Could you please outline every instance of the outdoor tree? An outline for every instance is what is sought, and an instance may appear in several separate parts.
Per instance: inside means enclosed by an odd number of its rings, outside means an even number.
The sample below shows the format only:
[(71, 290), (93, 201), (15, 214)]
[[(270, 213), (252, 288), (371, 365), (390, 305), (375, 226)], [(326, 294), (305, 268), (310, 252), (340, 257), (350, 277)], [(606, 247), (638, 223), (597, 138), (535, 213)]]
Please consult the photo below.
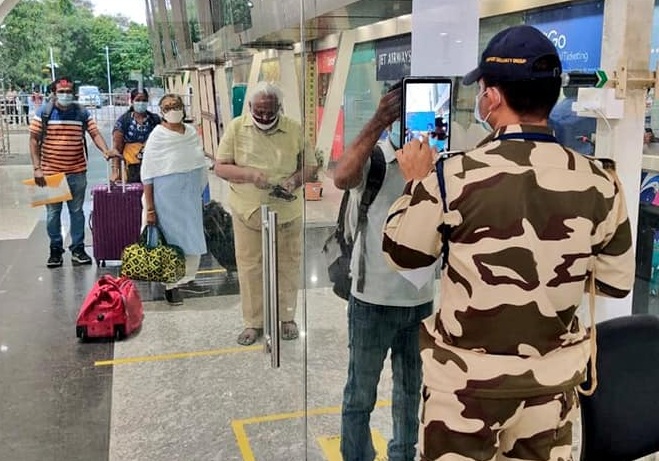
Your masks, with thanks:
[(107, 90), (107, 74), (106, 51), (107, 46), (113, 87), (129, 85), (129, 72), (139, 70), (147, 79), (153, 76), (153, 59), (147, 27), (133, 22), (124, 16), (94, 16), (92, 3), (88, 0), (21, 0), (8, 15), (0, 28), (0, 78), (5, 87), (10, 84), (30, 86), (48, 83), (51, 79), (50, 56), (51, 48), (57, 76), (67, 76), (80, 83), (94, 85)]

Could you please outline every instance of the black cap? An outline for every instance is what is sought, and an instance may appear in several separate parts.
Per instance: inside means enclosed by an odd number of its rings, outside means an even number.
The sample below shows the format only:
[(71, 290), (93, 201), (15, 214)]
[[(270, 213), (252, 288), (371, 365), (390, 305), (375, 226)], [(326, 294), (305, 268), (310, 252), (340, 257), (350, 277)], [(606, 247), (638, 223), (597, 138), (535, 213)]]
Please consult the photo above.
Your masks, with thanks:
[[(489, 77), (498, 82), (516, 81), (560, 77), (562, 71), (556, 48), (550, 40), (540, 31), (533, 26), (521, 25), (508, 28), (500, 32), (492, 38), (482, 54), (479, 66), (464, 77), (463, 84), (470, 85), (484, 76)], [(534, 66), (539, 59), (548, 56), (554, 56), (556, 64), (549, 67), (543, 66)]]

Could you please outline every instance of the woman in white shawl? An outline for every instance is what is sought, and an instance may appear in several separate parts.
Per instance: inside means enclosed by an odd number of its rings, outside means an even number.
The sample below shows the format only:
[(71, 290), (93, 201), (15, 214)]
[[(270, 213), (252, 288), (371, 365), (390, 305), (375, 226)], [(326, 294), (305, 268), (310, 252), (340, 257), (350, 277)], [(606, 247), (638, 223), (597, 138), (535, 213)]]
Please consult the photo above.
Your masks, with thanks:
[(159, 101), (163, 120), (151, 133), (144, 147), (141, 174), (144, 190), (147, 224), (158, 224), (167, 242), (182, 248), (186, 256), (186, 275), (176, 283), (165, 285), (165, 298), (170, 305), (180, 305), (183, 301), (180, 291), (197, 294), (203, 294), (209, 291), (194, 282), (201, 255), (207, 252), (203, 229), (202, 208), (202, 193), (208, 181), (204, 153), (198, 134), (193, 127), (184, 123), (184, 106), (181, 98), (173, 94), (167, 94)]

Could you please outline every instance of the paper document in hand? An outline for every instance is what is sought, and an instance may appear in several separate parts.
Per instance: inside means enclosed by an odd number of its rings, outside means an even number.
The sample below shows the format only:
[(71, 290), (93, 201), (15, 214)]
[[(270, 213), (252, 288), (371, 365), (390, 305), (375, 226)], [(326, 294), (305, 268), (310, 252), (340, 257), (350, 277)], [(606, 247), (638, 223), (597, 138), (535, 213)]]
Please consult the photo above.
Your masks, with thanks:
[(44, 177), (46, 181), (46, 187), (40, 187), (36, 185), (34, 178), (27, 179), (22, 181), (28, 188), (28, 193), (30, 197), (31, 206), (35, 207), (44, 205), (64, 202), (72, 199), (72, 195), (64, 173), (57, 173), (59, 174), (49, 175)]

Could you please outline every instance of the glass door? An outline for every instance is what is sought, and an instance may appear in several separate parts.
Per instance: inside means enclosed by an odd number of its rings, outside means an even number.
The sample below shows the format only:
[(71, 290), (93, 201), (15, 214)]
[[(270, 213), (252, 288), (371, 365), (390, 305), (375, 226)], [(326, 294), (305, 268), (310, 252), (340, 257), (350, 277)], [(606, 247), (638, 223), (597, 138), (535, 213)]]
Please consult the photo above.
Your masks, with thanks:
[[(245, 354), (242, 360), (249, 363), (250, 374), (230, 387), (241, 396), (240, 407), (232, 412), (232, 427), (243, 460), (292, 459), (306, 459), (305, 428), (305, 369), (304, 365), (305, 337), (304, 306), (302, 293), (304, 206), (302, 175), (305, 154), (299, 86), (293, 44), (282, 40), (277, 49), (264, 47), (233, 50), (234, 58), (219, 71), (218, 84), (222, 107), (232, 107), (231, 119), (224, 126), (224, 132), (215, 161), (243, 168), (250, 182), (234, 177), (222, 182), (224, 201), (231, 207), (234, 228), (242, 318), (242, 330), (237, 339), (244, 349), (258, 349), (248, 358)], [(221, 176), (225, 173), (221, 166), (215, 169)]]

